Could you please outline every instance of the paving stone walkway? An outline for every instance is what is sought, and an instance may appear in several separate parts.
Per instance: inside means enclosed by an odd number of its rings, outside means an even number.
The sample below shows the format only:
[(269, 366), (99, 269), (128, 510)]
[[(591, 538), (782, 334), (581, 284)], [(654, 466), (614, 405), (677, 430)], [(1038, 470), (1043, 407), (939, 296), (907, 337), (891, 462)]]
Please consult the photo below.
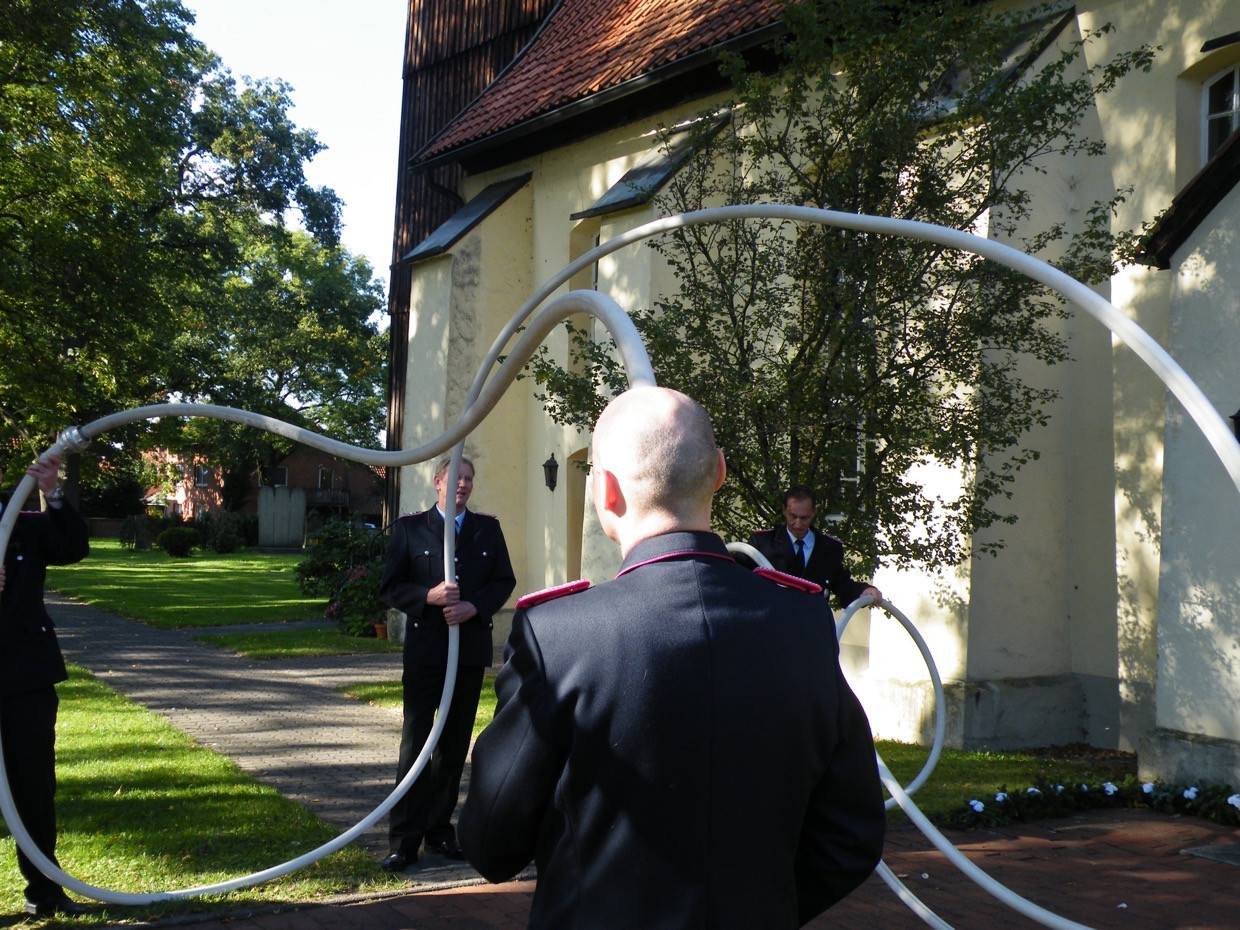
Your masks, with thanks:
[[(400, 727), (399, 714), (364, 705), (335, 691), (342, 684), (399, 678), (399, 653), (257, 663), (193, 641), (198, 631), (159, 631), (49, 595), (67, 658), (90, 669), (112, 687), (166, 717), (201, 743), (234, 759), (247, 771), (343, 830), (362, 820), (390, 791)], [(1240, 925), (1240, 831), (1203, 820), (1136, 811), (1107, 811), (992, 830), (951, 832), (948, 837), (978, 866), (1017, 893), (1070, 920), (1100, 930), (1232, 930)], [(466, 865), (426, 857), (405, 891), (352, 896), (306, 907), (241, 908), (224, 916), (171, 918), (143, 926), (191, 926), (198, 930), (291, 930), (297, 928), (391, 930), (515, 930), (526, 925), (534, 881), (487, 885)], [(955, 869), (918, 831), (910, 828), (889, 833), (883, 859), (943, 920), (961, 930), (1036, 927), (1040, 925), (1002, 905)], [(856, 893), (806, 926), (813, 930), (853, 927), (913, 930), (926, 925), (873, 876)], [(379, 857), (386, 851), (383, 822), (358, 840)], [(737, 849), (736, 881), (745, 882), (745, 862), (761, 850)]]
[[(251, 660), (194, 640), (198, 634), (259, 629), (254, 626), (159, 630), (49, 593), (47, 599), (67, 661), (87, 667), (106, 684), (171, 721), (201, 744), (231, 758), (257, 780), (274, 788), (342, 831), (361, 821), (385, 799), (393, 787), (401, 724), (400, 712), (374, 707), (339, 693), (338, 687), (354, 683), (400, 680), (400, 652), (264, 661)], [(471, 868), (427, 855), (418, 876), (430, 884), (479, 879)], [(387, 852), (386, 817), (355, 840), (380, 858)]]

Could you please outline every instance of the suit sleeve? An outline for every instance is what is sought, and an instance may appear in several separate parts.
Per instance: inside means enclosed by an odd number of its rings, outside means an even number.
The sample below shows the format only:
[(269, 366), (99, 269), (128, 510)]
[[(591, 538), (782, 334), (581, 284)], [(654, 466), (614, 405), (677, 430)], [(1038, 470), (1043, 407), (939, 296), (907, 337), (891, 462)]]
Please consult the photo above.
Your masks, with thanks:
[(89, 530), (81, 515), (66, 501), (58, 508), (49, 507), (43, 514), (45, 521), (45, 530), (40, 539), (40, 558), (46, 565), (67, 565), (82, 561), (89, 553)]
[[(751, 534), (748, 540), (748, 544), (759, 551), (776, 570), (783, 570), (784, 566), (782, 565), (778, 555), (774, 550), (772, 542), (773, 534), (768, 531), (758, 531)], [(752, 569), (758, 565), (746, 557), (744, 564)]]
[(380, 583), (379, 599), (410, 617), (422, 617), (426, 605), (426, 599), (431, 587), (424, 579), (415, 579), (411, 555), (411, 532), (407, 518), (396, 522), (385, 561)]
[(842, 543), (825, 536), (822, 541), (831, 545), (829, 572), (825, 586), (834, 596), (839, 607), (844, 609), (861, 595), (869, 584), (854, 580), (845, 563)]
[(538, 838), (562, 768), (555, 747), (552, 730), (551, 699), (539, 648), (525, 612), (517, 611), (508, 645), (508, 658), (496, 681), (497, 705), (492, 723), (480, 734), (473, 749), (469, 791), (458, 822), (458, 839), (469, 860), (478, 872), (492, 882), (506, 881), (526, 866), (535, 856)]
[(837, 666), (836, 675), (839, 710), (837, 720), (839, 741), (829, 767), (811, 795), (794, 864), (800, 922), (802, 926), (854, 890), (868, 877), (881, 859), (886, 819), (872, 736), (866, 715)]

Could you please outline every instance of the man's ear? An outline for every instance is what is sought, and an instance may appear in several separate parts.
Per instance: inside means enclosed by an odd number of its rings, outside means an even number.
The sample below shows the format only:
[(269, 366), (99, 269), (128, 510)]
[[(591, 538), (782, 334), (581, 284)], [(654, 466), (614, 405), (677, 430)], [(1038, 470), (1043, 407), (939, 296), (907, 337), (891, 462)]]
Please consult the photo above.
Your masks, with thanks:
[(722, 449), (717, 449), (717, 474), (713, 490), (716, 492), (721, 488), (726, 479), (727, 470), (725, 457)]
[(605, 510), (617, 516), (622, 516), (626, 510), (623, 492), (617, 477), (613, 472), (599, 469), (596, 473), (596, 479), (601, 480), (601, 494), (600, 503)]

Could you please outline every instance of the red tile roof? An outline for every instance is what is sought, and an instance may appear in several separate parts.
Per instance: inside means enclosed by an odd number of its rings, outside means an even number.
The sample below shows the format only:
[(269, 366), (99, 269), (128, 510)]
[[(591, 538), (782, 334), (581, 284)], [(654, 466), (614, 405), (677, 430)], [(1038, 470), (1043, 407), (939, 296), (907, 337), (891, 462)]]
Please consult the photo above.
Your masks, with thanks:
[(524, 121), (648, 73), (656, 69), (779, 20), (786, 0), (562, 0), (521, 55), (503, 72), (417, 156), (417, 161), (431, 158), (519, 124)]

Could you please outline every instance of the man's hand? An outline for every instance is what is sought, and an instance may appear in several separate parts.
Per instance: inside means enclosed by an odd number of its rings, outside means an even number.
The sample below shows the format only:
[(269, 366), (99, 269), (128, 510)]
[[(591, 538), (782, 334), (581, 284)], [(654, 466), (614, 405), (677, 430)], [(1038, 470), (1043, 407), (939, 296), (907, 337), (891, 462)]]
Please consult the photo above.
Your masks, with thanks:
[(34, 477), (40, 490), (46, 495), (57, 487), (61, 458), (56, 455), (50, 455), (30, 466), (26, 473)]
[(458, 604), (460, 600), (459, 586), (454, 582), (445, 581), (430, 590), (427, 595), (427, 603), (435, 606), (446, 607)]
[(454, 626), (459, 625), (471, 619), (478, 614), (478, 609), (471, 603), (466, 601), (463, 601), (444, 608), (444, 619), (448, 626)]
[(869, 595), (873, 598), (874, 602), (873, 606), (879, 606), (883, 600), (883, 596), (880, 590), (873, 586), (868, 586), (862, 591), (862, 596)]

